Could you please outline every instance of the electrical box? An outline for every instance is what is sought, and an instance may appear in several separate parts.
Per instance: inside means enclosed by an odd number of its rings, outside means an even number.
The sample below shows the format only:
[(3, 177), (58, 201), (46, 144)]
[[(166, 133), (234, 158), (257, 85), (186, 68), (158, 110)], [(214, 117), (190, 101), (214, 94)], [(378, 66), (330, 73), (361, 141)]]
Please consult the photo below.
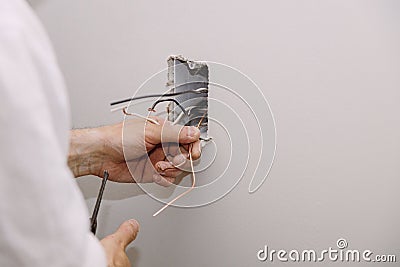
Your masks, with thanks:
[[(167, 109), (168, 115), (168, 120), (179, 124), (199, 127), (201, 134), (201, 138), (205, 140), (208, 139), (208, 98), (209, 76), (209, 70), (207, 64), (204, 62), (188, 60), (181, 56), (170, 56), (167, 61), (168, 65), (168, 78), (167, 85), (171, 93), (196, 90), (200, 91), (201, 93), (188, 93), (179, 95), (174, 97), (176, 102), (170, 102)], [(186, 111), (187, 114), (182, 114), (183, 112), (182, 108)], [(178, 102), (183, 107), (177, 107)], [(206, 89), (204, 93), (201, 89)]]

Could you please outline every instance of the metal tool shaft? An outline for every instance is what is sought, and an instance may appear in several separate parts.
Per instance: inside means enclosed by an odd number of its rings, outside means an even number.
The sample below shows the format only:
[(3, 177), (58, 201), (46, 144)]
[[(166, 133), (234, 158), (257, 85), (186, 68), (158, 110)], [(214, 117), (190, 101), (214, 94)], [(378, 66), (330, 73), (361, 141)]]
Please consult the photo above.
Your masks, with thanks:
[(98, 195), (96, 202), (91, 219), (90, 218), (91, 224), (91, 232), (94, 234), (96, 234), (97, 226), (97, 218), (100, 207), (100, 206), (104, 191), (107, 180), (108, 180), (109, 174), (107, 170), (104, 171), (104, 176)]

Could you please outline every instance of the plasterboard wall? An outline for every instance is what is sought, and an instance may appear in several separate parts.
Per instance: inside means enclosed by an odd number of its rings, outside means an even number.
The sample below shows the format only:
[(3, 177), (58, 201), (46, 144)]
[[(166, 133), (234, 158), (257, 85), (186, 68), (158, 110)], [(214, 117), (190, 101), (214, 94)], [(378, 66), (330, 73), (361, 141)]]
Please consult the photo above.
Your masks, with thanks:
[[(171, 208), (157, 218), (150, 216), (162, 205), (141, 192), (135, 185), (108, 185), (99, 220), (99, 236), (109, 234), (125, 219), (136, 218), (142, 225), (138, 239), (127, 251), (135, 266), (262, 266), (267, 264), (258, 261), (255, 253), (265, 245), (278, 249), (324, 249), (333, 246), (338, 238), (345, 237), (352, 249), (369, 249), (378, 253), (396, 254), (400, 246), (398, 226), (400, 222), (399, 210), (400, 108), (400, 22), (398, 1), (200, 1), (167, 1), (43, 0), (31, 2), (50, 34), (69, 89), (74, 127), (96, 126), (120, 121), (121, 115), (109, 113), (108, 101), (129, 95), (149, 76), (165, 67), (167, 55), (181, 53), (189, 57), (220, 62), (236, 67), (251, 77), (260, 87), (270, 103), (277, 122), (278, 144), (277, 156), (268, 180), (256, 194), (247, 194), (248, 176), (225, 198), (209, 206), (192, 209)], [(97, 193), (99, 180), (92, 176), (78, 180), (90, 208)], [(293, 266), (318, 266), (311, 263), (293, 263)], [(326, 262), (323, 266), (339, 266), (343, 264)]]

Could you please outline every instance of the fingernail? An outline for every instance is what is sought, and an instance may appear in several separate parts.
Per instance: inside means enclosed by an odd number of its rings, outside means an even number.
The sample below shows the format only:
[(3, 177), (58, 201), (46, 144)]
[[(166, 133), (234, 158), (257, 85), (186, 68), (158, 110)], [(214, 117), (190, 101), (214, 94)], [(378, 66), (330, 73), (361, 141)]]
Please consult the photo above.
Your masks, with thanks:
[(158, 163), (158, 168), (162, 171), (163, 171), (168, 168), (167, 164), (163, 162), (159, 162), (161, 163)]
[(130, 223), (135, 226), (138, 226), (138, 222), (134, 219), (130, 219), (129, 222)]
[(137, 228), (137, 232), (139, 232), (139, 223), (134, 219), (130, 219), (129, 222), (131, 224), (135, 227)]
[(199, 133), (199, 129), (198, 128), (194, 126), (190, 126), (189, 128), (188, 126), (187, 135), (189, 137), (194, 137)]

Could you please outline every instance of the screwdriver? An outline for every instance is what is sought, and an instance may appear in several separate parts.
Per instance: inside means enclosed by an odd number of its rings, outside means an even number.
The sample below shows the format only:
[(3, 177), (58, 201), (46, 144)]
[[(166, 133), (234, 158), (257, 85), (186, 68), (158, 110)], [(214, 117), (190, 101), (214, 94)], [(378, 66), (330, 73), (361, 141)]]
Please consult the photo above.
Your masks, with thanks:
[(91, 231), (94, 235), (96, 234), (97, 226), (97, 218), (100, 207), (101, 202), (103, 195), (103, 194), (107, 180), (108, 180), (109, 174), (107, 170), (104, 170), (104, 176), (98, 195), (95, 206), (93, 212), (92, 216), (90, 219), (91, 227)]

